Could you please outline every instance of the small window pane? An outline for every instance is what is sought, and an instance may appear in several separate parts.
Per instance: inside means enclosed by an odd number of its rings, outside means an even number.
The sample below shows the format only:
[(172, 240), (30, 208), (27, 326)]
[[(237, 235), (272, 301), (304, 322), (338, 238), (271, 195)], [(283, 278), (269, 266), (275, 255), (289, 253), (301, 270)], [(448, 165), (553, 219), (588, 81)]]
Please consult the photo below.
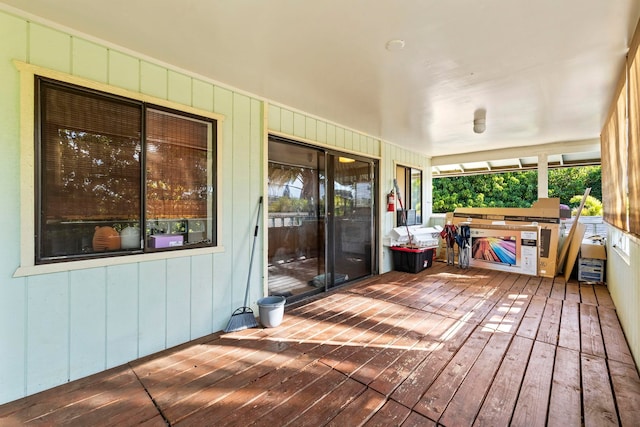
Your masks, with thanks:
[[(131, 104), (43, 81), (40, 87), (40, 189), (41, 193), (37, 259), (42, 260), (120, 250), (120, 232), (125, 228), (139, 226), (141, 209), (140, 174), (140, 149), (141, 109), (139, 105)], [(140, 249), (139, 239), (135, 249)]]
[(214, 240), (213, 231), (213, 122), (179, 115), (173, 113), (149, 108), (146, 112), (146, 185), (147, 192), (146, 209), (146, 231), (148, 248), (154, 249), (203, 244), (209, 244)]

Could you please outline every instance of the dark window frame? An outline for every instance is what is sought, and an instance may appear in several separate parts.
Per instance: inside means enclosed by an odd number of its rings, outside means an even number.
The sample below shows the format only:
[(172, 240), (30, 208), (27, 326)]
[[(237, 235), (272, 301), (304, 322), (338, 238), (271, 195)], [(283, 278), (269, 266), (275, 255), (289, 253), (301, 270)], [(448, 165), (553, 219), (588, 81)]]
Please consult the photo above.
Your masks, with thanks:
[[(408, 225), (417, 225), (422, 224), (423, 216), (423, 200), (424, 196), (423, 192), (424, 186), (424, 171), (419, 168), (400, 164), (396, 164), (396, 178), (400, 188), (403, 207), (406, 212), (412, 209), (415, 209), (415, 218), (409, 218), (407, 212), (405, 215)], [(417, 191), (418, 197), (413, 197), (412, 193), (413, 187), (413, 172), (418, 172), (420, 176), (420, 181), (419, 190)], [(399, 204), (397, 204), (397, 225), (402, 225), (401, 212)], [(413, 206), (419, 204), (419, 209)], [(402, 177), (398, 176), (402, 170)]]
[[(161, 105), (61, 81), (46, 77), (35, 75), (34, 159), (35, 211), (34, 259), (36, 265), (156, 252), (184, 250), (196, 248), (209, 248), (217, 246), (218, 211), (218, 144), (219, 120), (215, 118)], [(138, 217), (129, 223), (137, 225), (141, 243), (140, 247), (114, 250), (88, 252), (78, 253), (77, 249), (67, 254), (56, 254), (43, 252), (43, 225), (45, 221), (43, 207), (43, 193), (47, 184), (43, 181), (44, 158), (43, 147), (46, 142), (43, 136), (43, 121), (46, 107), (42, 103), (42, 94), (43, 86), (50, 89), (65, 91), (89, 98), (118, 103), (128, 107), (140, 108), (139, 149), (139, 187), (137, 191), (139, 210)], [(204, 222), (204, 233), (195, 233), (199, 240), (190, 241), (189, 220), (195, 223), (196, 218), (178, 218), (165, 220), (176, 222), (183, 221), (182, 228), (185, 243), (180, 246), (170, 246), (159, 248), (151, 248), (148, 228), (150, 222), (159, 220), (159, 218), (147, 218), (147, 204), (148, 200), (147, 183), (147, 171), (152, 162), (147, 160), (147, 115), (148, 111), (175, 116), (178, 120), (185, 119), (193, 121), (206, 129), (204, 148), (191, 148), (192, 151), (200, 150), (201, 164), (206, 164), (206, 168), (200, 168), (200, 174), (206, 181), (206, 187), (201, 191), (195, 204), (205, 208), (207, 218), (201, 218)], [(89, 224), (96, 219), (88, 217), (77, 222)], [(184, 175), (177, 174), (177, 180), (184, 179)], [(115, 219), (106, 221), (114, 224), (119, 221)], [(176, 145), (169, 142), (168, 146)]]

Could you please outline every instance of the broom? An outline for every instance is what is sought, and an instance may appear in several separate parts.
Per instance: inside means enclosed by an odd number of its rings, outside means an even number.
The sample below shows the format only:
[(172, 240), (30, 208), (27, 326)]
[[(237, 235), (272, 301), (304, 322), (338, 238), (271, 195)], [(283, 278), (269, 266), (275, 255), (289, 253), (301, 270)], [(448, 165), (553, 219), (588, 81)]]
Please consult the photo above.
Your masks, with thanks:
[(253, 310), (247, 306), (250, 282), (251, 274), (251, 269), (253, 261), (259, 225), (260, 212), (262, 205), (263, 197), (261, 196), (259, 200), (257, 217), (249, 265), (249, 269), (243, 307), (238, 308), (233, 312), (229, 321), (224, 331), (225, 333), (234, 332), (258, 326)]

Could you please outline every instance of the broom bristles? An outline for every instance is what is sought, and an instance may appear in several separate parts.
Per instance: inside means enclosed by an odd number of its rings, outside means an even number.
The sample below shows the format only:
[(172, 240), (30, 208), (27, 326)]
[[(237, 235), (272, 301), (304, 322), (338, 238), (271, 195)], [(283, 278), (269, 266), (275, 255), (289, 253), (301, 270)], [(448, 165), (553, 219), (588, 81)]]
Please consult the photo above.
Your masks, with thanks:
[(234, 332), (259, 326), (252, 310), (248, 307), (244, 307), (236, 310), (232, 315), (229, 321), (227, 326), (224, 330), (225, 333)]

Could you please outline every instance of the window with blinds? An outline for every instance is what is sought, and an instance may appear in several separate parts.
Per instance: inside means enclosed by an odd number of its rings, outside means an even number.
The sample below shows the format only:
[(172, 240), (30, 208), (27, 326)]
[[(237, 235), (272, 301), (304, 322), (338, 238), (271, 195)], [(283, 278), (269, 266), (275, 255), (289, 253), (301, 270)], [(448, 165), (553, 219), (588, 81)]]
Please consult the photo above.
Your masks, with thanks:
[(640, 54), (640, 24), (635, 30), (613, 102), (607, 119), (601, 133), (602, 176), (603, 194), (604, 220), (621, 231), (640, 236)]
[(215, 225), (214, 178), (216, 121), (135, 101), (38, 77), (37, 84), (36, 205), (36, 264), (101, 256), (123, 255), (151, 251), (180, 249), (215, 245)]

